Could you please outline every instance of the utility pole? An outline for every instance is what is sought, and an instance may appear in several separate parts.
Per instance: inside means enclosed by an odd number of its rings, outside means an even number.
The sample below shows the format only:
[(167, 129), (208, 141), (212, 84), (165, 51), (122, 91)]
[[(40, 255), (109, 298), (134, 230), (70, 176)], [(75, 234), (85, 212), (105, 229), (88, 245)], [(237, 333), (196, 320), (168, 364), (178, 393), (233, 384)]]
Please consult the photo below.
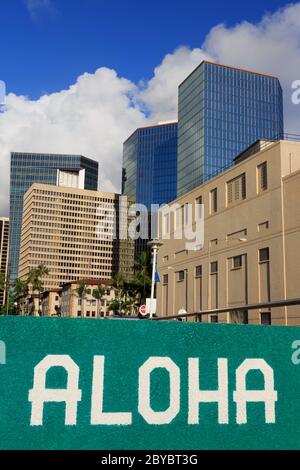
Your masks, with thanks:
[(153, 309), (154, 311), (154, 304), (155, 284), (155, 278), (157, 262), (157, 257), (158, 251), (160, 246), (162, 246), (162, 243), (157, 240), (153, 240), (147, 243), (152, 249), (152, 256), (153, 254), (152, 263), (152, 280), (151, 287), (150, 308), (150, 319), (152, 319), (154, 314)]

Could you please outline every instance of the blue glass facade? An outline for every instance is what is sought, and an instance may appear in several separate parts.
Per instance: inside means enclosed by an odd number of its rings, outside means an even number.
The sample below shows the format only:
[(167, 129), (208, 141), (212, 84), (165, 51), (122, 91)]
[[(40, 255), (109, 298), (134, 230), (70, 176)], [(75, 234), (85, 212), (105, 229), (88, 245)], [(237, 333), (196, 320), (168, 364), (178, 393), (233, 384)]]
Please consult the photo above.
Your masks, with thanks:
[(9, 276), (11, 280), (15, 279), (18, 275), (22, 223), (23, 203), (23, 196), (33, 183), (47, 184), (51, 184), (55, 185), (57, 181), (57, 169), (78, 171), (85, 168), (85, 189), (98, 190), (98, 162), (92, 160), (78, 155), (15, 153), (11, 153), (11, 160), (10, 189), (10, 235), (9, 258)]
[(152, 204), (160, 204), (167, 203), (176, 198), (177, 184), (177, 123), (172, 123), (137, 129), (131, 137), (124, 143), (123, 162), (123, 194), (134, 198), (136, 203), (143, 204), (150, 210)]
[(179, 86), (178, 153), (177, 197), (193, 189), (232, 164), (235, 157), (258, 139), (277, 139), (284, 134), (282, 89), (278, 78), (207, 62), (202, 62), (199, 67)]

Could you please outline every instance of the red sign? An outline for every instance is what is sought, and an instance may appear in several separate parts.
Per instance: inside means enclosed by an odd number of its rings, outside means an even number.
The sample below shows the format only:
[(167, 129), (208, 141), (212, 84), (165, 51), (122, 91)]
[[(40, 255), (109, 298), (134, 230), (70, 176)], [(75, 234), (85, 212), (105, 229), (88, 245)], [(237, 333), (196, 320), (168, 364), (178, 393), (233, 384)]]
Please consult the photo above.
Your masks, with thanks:
[(146, 316), (148, 312), (147, 313), (147, 309), (146, 305), (141, 305), (139, 309), (139, 313), (144, 316)]

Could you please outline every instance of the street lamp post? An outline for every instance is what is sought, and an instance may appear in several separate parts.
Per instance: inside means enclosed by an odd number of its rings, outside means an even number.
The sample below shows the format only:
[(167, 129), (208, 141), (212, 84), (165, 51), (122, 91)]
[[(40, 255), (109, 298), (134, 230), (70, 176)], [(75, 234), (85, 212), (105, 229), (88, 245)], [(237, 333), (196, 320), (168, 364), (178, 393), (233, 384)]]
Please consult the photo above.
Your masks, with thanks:
[(162, 243), (155, 239), (147, 243), (152, 249), (152, 256), (153, 254), (152, 263), (152, 279), (151, 288), (150, 307), (150, 319), (154, 318), (153, 317), (154, 303), (155, 283), (155, 278), (157, 261), (157, 257), (158, 251)]

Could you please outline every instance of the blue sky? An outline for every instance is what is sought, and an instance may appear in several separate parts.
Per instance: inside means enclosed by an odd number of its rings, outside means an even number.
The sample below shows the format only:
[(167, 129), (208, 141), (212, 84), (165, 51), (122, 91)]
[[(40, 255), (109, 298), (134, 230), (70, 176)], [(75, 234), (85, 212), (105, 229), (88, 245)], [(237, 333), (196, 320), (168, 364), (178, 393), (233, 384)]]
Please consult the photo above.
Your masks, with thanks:
[(0, 78), (6, 82), (8, 91), (6, 111), (0, 115), (0, 215), (8, 215), (10, 152), (14, 151), (62, 153), (79, 153), (98, 160), (100, 164), (99, 190), (120, 191), (122, 160), (122, 144), (136, 128), (178, 118), (178, 85), (205, 59), (278, 76), (283, 88), (286, 132), (300, 134), (300, 106), (292, 103), (293, 83), (300, 79), (300, 1), (291, 4), (278, 0), (227, 1), (155, 0), (146, 3), (141, 0), (0, 0), (1, 10), (0, 34), (1, 44)]
[(84, 72), (93, 72), (98, 68), (104, 66), (117, 70), (118, 74), (135, 82), (152, 77), (154, 68), (161, 62), (165, 55), (181, 45), (186, 45), (192, 48), (200, 47), (208, 32), (216, 24), (225, 22), (228, 27), (245, 20), (255, 23), (267, 12), (272, 12), (287, 4), (287, 1), (275, 0), (230, 1), (168, 0), (153, 0), (149, 2), (134, 0), (1, 0), (1, 17), (0, 38), (2, 46), (0, 76), (7, 84), (7, 91), (25, 95), (36, 100), (41, 94), (62, 90), (75, 82), (77, 77)]

